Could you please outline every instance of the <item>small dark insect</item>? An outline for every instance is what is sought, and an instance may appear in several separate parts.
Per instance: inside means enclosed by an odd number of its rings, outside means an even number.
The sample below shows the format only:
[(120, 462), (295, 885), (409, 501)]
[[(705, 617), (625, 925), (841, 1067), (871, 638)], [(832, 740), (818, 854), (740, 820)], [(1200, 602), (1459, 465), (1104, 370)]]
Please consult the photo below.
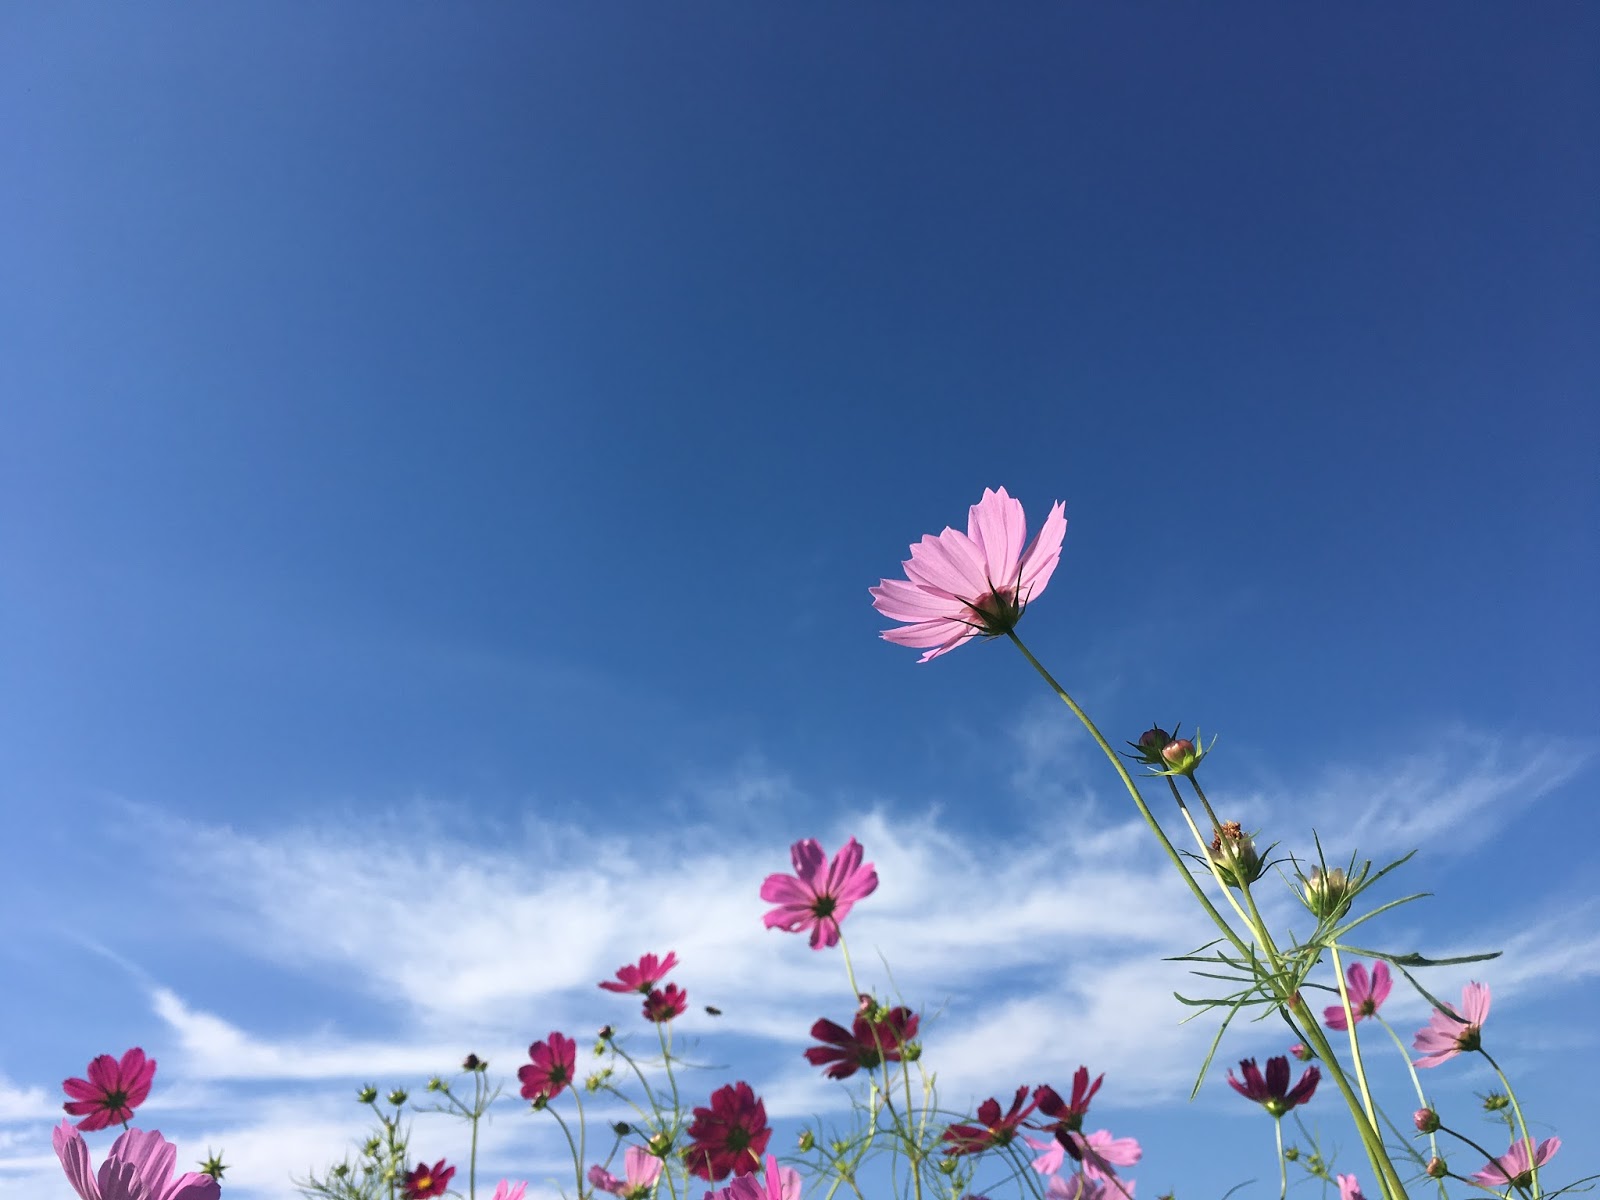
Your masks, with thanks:
[(714, 1006), (706, 1005), (705, 1008), (706, 1013), (712, 1016), (718, 1016), (722, 1015), (722, 1010)]

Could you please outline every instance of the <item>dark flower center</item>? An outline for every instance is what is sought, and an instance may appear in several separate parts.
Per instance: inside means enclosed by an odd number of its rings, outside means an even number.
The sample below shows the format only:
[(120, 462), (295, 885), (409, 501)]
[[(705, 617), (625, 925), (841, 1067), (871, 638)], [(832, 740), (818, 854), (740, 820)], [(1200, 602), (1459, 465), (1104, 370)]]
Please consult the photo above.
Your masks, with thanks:
[(1456, 1038), (1456, 1044), (1459, 1051), (1470, 1052), (1478, 1050), (1481, 1044), (1481, 1030), (1479, 1026), (1468, 1024)]
[(823, 919), (831, 917), (837, 906), (837, 899), (829, 895), (822, 895), (817, 897), (813, 903), (811, 911), (816, 918)]
[(750, 1145), (750, 1135), (748, 1130), (738, 1126), (729, 1129), (726, 1144), (728, 1150), (735, 1153), (743, 1152)]
[(108, 1090), (104, 1095), (101, 1102), (104, 1107), (109, 1110), (118, 1110), (127, 1106), (128, 1094), (125, 1090)]

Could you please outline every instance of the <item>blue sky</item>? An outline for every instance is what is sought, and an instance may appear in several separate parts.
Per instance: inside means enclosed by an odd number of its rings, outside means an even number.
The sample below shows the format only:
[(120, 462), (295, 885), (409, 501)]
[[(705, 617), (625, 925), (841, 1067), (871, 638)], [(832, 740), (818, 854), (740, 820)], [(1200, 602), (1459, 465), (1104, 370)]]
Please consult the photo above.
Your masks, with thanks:
[[(1019, 496), (1035, 523), (1060, 498), (1070, 521), (1060, 569), (1021, 632), (1117, 741), (1161, 720), (1222, 734), (1207, 786), (1225, 812), (1303, 855), (1313, 825), (1337, 855), (1420, 853), (1405, 882), (1437, 898), (1384, 919), (1373, 936), (1393, 949), (1508, 951), (1474, 973), (1496, 990), (1491, 1044), (1545, 1131), (1562, 1133), (1561, 1179), (1596, 1171), (1593, 1019), (1600, 948), (1594, 806), (1600, 322), (1600, 11), (1554, 4), (1407, 7), (807, 5), (269, 6), (11, 6), (0, 13), (0, 398), (0, 785), (11, 835), (0, 1009), (0, 1197), (68, 1198), (47, 1139), (64, 1077), (137, 1043), (161, 1062), (143, 1123), (234, 1163), (224, 1195), (273, 1200), (361, 1131), (356, 1085), (418, 1084), (474, 1049), (509, 1071), (533, 1039), (630, 1015), (593, 983), (647, 949), (680, 953), (703, 1053), (761, 1090), (784, 1131), (844, 1100), (799, 1058), (809, 1023), (849, 1002), (834, 959), (760, 927), (759, 884), (797, 837), (862, 838), (883, 886), (850, 920), (858, 963), (882, 987), (881, 949), (908, 1001), (943, 1011), (925, 1041), (950, 1107), (1090, 1066), (1109, 1075), (1095, 1115), (1145, 1144), (1140, 1195), (1272, 1194), (1268, 1123), (1217, 1079), (1186, 1101), (1210, 1029), (1179, 1022), (1173, 955), (1204, 939), (1104, 764), (1009, 646), (975, 644), (927, 666), (883, 641), (865, 591), (993, 485)], [(558, 1171), (550, 1129), (510, 1105), (492, 1126), (485, 1169), (544, 1185)], [(1470, 1129), (1489, 1076), (1455, 1063), (1427, 1081)], [(462, 1131), (439, 1119), (417, 1125), (419, 1153), (461, 1158)], [(1276, 1029), (1231, 1033), (1223, 1058), (1281, 1052)], [(1309, 1111), (1348, 1145), (1332, 1091)], [(1415, 1029), (1426, 1006), (1396, 993), (1396, 1024)], [(1385, 1059), (1394, 1110), (1409, 1113), (1402, 1074)]]

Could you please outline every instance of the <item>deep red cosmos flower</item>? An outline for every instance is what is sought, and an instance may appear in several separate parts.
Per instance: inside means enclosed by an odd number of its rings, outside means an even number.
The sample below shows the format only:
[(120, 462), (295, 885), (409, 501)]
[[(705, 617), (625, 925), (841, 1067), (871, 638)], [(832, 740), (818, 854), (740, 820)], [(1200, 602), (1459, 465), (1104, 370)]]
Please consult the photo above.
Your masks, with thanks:
[(953, 1125), (944, 1132), (943, 1139), (951, 1144), (944, 1151), (947, 1156), (974, 1154), (1009, 1144), (1014, 1138), (1022, 1121), (1038, 1106), (1036, 1100), (1023, 1105), (1028, 1095), (1028, 1087), (1022, 1086), (1017, 1089), (1013, 1102), (1006, 1114), (1002, 1117), (998, 1100), (992, 1097), (980, 1105), (977, 1114), (978, 1125)]
[(721, 1087), (710, 1096), (710, 1107), (696, 1107), (693, 1111), (694, 1119), (687, 1131), (692, 1143), (682, 1152), (690, 1174), (718, 1182), (730, 1174), (741, 1176), (757, 1172), (771, 1134), (763, 1104), (746, 1082)]
[(518, 1077), (522, 1085), (520, 1094), (524, 1098), (537, 1103), (554, 1099), (575, 1079), (576, 1042), (558, 1032), (552, 1032), (547, 1041), (540, 1041), (531, 1045), (529, 1051), (531, 1062), (518, 1070)]
[(1074, 1074), (1071, 1102), (1064, 1101), (1054, 1089), (1045, 1084), (1035, 1090), (1034, 1097), (1040, 1112), (1055, 1119), (1054, 1124), (1038, 1126), (1053, 1133), (1077, 1132), (1081, 1129), (1091, 1101), (1103, 1082), (1103, 1073), (1090, 1082), (1087, 1068), (1081, 1065)]
[(682, 1014), (687, 1009), (687, 993), (673, 984), (668, 984), (665, 988), (652, 990), (645, 999), (642, 1010), (645, 1018), (656, 1023), (664, 1023)]
[(419, 1200), (444, 1195), (457, 1168), (445, 1166), (445, 1160), (441, 1159), (431, 1167), (422, 1163), (404, 1176), (403, 1194), (406, 1200)]
[(918, 1034), (919, 1017), (906, 1007), (898, 1006), (883, 1013), (875, 1024), (867, 1013), (857, 1014), (849, 1031), (827, 1019), (819, 1019), (811, 1028), (811, 1036), (826, 1045), (809, 1048), (804, 1053), (807, 1060), (816, 1067), (832, 1062), (825, 1073), (828, 1078), (845, 1079), (860, 1069), (873, 1070), (884, 1062), (901, 1062), (903, 1047)]
[(616, 981), (603, 981), (598, 984), (600, 988), (620, 994), (632, 992), (648, 995), (678, 962), (675, 952), (669, 951), (664, 959), (659, 960), (655, 954), (649, 953), (642, 956), (637, 965), (626, 965), (618, 969)]
[(147, 1058), (141, 1048), (135, 1047), (124, 1054), (120, 1061), (109, 1055), (99, 1055), (87, 1066), (88, 1079), (71, 1078), (64, 1081), (63, 1089), (73, 1099), (62, 1106), (68, 1115), (84, 1118), (75, 1126), (82, 1131), (97, 1131), (115, 1124), (125, 1124), (131, 1119), (133, 1110), (145, 1101), (150, 1091), (157, 1063)]
[(1245, 1080), (1241, 1083), (1230, 1070), (1227, 1081), (1240, 1094), (1263, 1105), (1276, 1119), (1311, 1098), (1320, 1080), (1320, 1070), (1315, 1066), (1309, 1066), (1293, 1089), (1289, 1088), (1290, 1068), (1287, 1056), (1274, 1056), (1268, 1060), (1264, 1078), (1254, 1059), (1241, 1060), (1240, 1068)]

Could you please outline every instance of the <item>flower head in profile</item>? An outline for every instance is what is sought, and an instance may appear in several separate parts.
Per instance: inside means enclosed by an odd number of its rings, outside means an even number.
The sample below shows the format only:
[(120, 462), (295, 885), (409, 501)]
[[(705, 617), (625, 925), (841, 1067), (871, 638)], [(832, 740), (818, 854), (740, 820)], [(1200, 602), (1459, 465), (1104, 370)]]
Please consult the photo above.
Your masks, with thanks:
[(1537, 1146), (1530, 1165), (1527, 1141), (1520, 1139), (1514, 1141), (1506, 1153), (1490, 1161), (1484, 1168), (1469, 1177), (1472, 1181), (1490, 1189), (1499, 1190), (1511, 1185), (1524, 1190), (1530, 1187), (1535, 1169), (1542, 1166), (1552, 1158), (1562, 1145), (1560, 1139), (1553, 1137), (1540, 1142)]
[(575, 1080), (576, 1044), (574, 1040), (558, 1032), (552, 1032), (546, 1041), (535, 1042), (529, 1047), (530, 1063), (519, 1068), (518, 1075), (521, 1085), (520, 1093), (523, 1098), (539, 1104), (553, 1099)]
[(643, 1003), (642, 1010), (645, 1018), (658, 1024), (668, 1022), (687, 1010), (687, 993), (673, 984), (669, 984), (663, 989), (656, 989), (650, 992)]
[(73, 1099), (62, 1106), (69, 1115), (84, 1118), (77, 1122), (77, 1128), (84, 1131), (97, 1131), (115, 1124), (126, 1124), (132, 1117), (133, 1110), (145, 1101), (150, 1091), (157, 1064), (154, 1059), (147, 1059), (142, 1049), (137, 1047), (127, 1051), (120, 1060), (108, 1055), (97, 1056), (89, 1064), (87, 1070), (88, 1079), (70, 1078), (64, 1081), (63, 1089)]
[(812, 1038), (827, 1044), (808, 1048), (803, 1055), (814, 1066), (830, 1065), (824, 1074), (830, 1079), (845, 1079), (860, 1069), (872, 1070), (885, 1062), (901, 1062), (904, 1047), (917, 1035), (920, 1017), (906, 1007), (898, 1006), (880, 1013), (857, 1013), (850, 1031), (827, 1019), (819, 1019), (810, 1030)]
[(1260, 1104), (1276, 1118), (1281, 1118), (1287, 1112), (1311, 1099), (1320, 1080), (1320, 1070), (1315, 1066), (1307, 1067), (1300, 1080), (1293, 1088), (1289, 1089), (1290, 1069), (1287, 1056), (1274, 1056), (1268, 1060), (1264, 1078), (1254, 1059), (1242, 1060), (1240, 1066), (1243, 1082), (1235, 1078), (1231, 1069), (1228, 1074), (1228, 1083), (1241, 1095)]
[(1352, 1174), (1339, 1174), (1336, 1179), (1341, 1200), (1367, 1200), (1361, 1191), (1357, 1177)]
[(1034, 1091), (1034, 1099), (1040, 1112), (1055, 1119), (1054, 1123), (1037, 1127), (1053, 1133), (1074, 1132), (1081, 1130), (1090, 1102), (1103, 1083), (1104, 1075), (1097, 1076), (1091, 1082), (1087, 1067), (1081, 1065), (1074, 1074), (1071, 1101), (1064, 1101), (1054, 1089), (1043, 1084)]
[(1464, 988), (1459, 1014), (1452, 1014), (1436, 1008), (1427, 1025), (1416, 1033), (1412, 1049), (1424, 1052), (1413, 1064), (1418, 1067), (1437, 1066), (1461, 1053), (1478, 1050), (1481, 1044), (1481, 1028), (1489, 1013), (1491, 996), (1489, 986), (1470, 981)]
[(652, 953), (644, 954), (636, 965), (626, 965), (618, 969), (616, 979), (599, 982), (598, 987), (619, 994), (637, 992), (647, 996), (678, 962), (675, 952), (669, 951), (663, 960)]
[(524, 1200), (524, 1196), (527, 1185), (525, 1181), (512, 1184), (508, 1179), (502, 1179), (496, 1188), (491, 1200)]
[(404, 1176), (402, 1193), (406, 1200), (425, 1200), (445, 1194), (456, 1169), (445, 1165), (446, 1160), (442, 1159), (430, 1166), (422, 1162)]
[(1116, 1138), (1107, 1130), (1098, 1130), (1086, 1135), (1080, 1132), (1057, 1129), (1054, 1139), (1049, 1141), (1023, 1138), (1031, 1148), (1044, 1151), (1031, 1164), (1034, 1170), (1042, 1174), (1053, 1175), (1060, 1170), (1069, 1156), (1078, 1165), (1080, 1173), (1095, 1180), (1117, 1179), (1115, 1167), (1136, 1165), (1142, 1158), (1142, 1148), (1135, 1138)]
[[(1374, 963), (1370, 976), (1365, 965), (1358, 962), (1351, 964), (1346, 973), (1351, 1011), (1355, 1021), (1376, 1016), (1379, 1008), (1391, 991), (1392, 985), (1390, 972), (1386, 963), (1379, 961)], [(1345, 1010), (1342, 1004), (1325, 1007), (1324, 1018), (1327, 1028), (1342, 1031), (1347, 1029)]]
[(1041, 595), (1058, 564), (1067, 523), (1062, 502), (1055, 503), (1037, 536), (1024, 547), (1026, 521), (1022, 505), (1003, 489), (985, 490), (979, 502), (970, 508), (967, 534), (947, 527), (939, 536), (927, 535), (909, 549), (911, 557), (903, 563), (906, 579), (885, 579), (869, 590), (875, 608), (886, 617), (906, 624), (883, 632), (882, 638), (901, 645), (928, 649), (919, 661), (927, 662), (978, 636), (991, 637), (1006, 634), (1016, 626), (1029, 602)]
[(758, 1169), (771, 1134), (763, 1104), (747, 1083), (741, 1081), (736, 1084), (723, 1086), (712, 1094), (709, 1107), (696, 1107), (693, 1111), (694, 1119), (687, 1131), (691, 1143), (682, 1153), (690, 1174), (712, 1181), (720, 1181), (731, 1173), (737, 1176), (750, 1175)]
[(798, 1172), (789, 1167), (781, 1166), (772, 1155), (765, 1157), (765, 1172), (760, 1176), (753, 1174), (734, 1179), (726, 1188), (706, 1193), (706, 1200), (800, 1200), (802, 1183)]
[(1023, 1086), (1018, 1088), (1009, 1110), (1003, 1116), (997, 1098), (986, 1099), (978, 1108), (975, 1124), (952, 1125), (943, 1132), (942, 1139), (949, 1144), (944, 1151), (947, 1156), (973, 1155), (1010, 1144), (1016, 1136), (1023, 1120), (1037, 1108), (1037, 1100), (1027, 1101), (1028, 1089)]
[(189, 1172), (173, 1178), (177, 1149), (157, 1131), (127, 1130), (118, 1137), (97, 1173), (92, 1171), (88, 1150), (81, 1133), (64, 1119), (52, 1132), (52, 1143), (70, 1184), (81, 1200), (219, 1200), (221, 1192), (217, 1180), (201, 1172)]
[(662, 1172), (663, 1161), (641, 1146), (630, 1146), (624, 1154), (624, 1177), (620, 1179), (611, 1175), (599, 1165), (592, 1166), (588, 1174), (589, 1182), (598, 1190), (610, 1193), (626, 1200), (646, 1200)]
[(839, 944), (840, 923), (856, 902), (871, 894), (879, 884), (873, 863), (863, 863), (864, 850), (852, 837), (829, 863), (818, 841), (808, 838), (794, 843), (790, 849), (795, 875), (772, 874), (761, 884), (760, 899), (779, 906), (764, 914), (764, 926), (794, 932), (811, 929), (810, 944), (814, 950)]

